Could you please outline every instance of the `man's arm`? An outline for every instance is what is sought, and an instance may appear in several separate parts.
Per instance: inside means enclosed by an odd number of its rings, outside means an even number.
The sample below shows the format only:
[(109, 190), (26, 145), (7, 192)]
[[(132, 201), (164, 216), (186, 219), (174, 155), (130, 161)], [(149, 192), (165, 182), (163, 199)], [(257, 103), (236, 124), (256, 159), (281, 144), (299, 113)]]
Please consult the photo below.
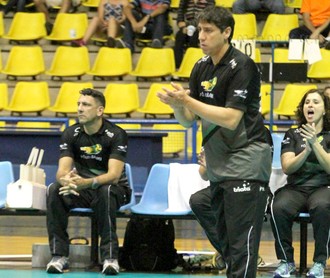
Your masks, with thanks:
[(189, 91), (182, 88), (182, 86), (172, 83), (175, 90), (169, 90), (164, 87), (165, 94), (159, 92), (157, 95), (161, 101), (171, 106), (174, 110), (175, 115), (176, 119), (180, 122), (180, 124), (186, 127), (190, 127), (195, 119), (196, 119), (196, 115), (210, 122), (228, 129), (232, 130), (236, 129), (244, 113), (243, 111), (236, 109), (216, 106), (203, 103), (189, 96)]

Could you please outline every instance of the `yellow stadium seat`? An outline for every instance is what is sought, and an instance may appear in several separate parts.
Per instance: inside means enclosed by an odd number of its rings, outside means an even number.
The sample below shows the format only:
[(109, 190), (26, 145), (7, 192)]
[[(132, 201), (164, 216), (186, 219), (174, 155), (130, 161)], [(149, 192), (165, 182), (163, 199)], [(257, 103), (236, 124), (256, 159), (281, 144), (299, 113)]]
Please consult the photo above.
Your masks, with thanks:
[(320, 51), (321, 51), (322, 60), (319, 61), (312, 64), (308, 70), (307, 75), (308, 78), (311, 79), (329, 79), (330, 77), (330, 51), (325, 49), (321, 49)]
[(110, 83), (105, 87), (104, 95), (108, 104), (105, 109), (103, 113), (110, 115), (119, 114), (123, 114), (127, 116), (125, 117), (130, 117), (130, 114), (137, 110), (139, 107), (139, 98), (138, 85), (134, 83), (130, 84)]
[(284, 116), (290, 119), (293, 116), (295, 116), (295, 112), (299, 103), (306, 92), (311, 89), (317, 89), (317, 86), (313, 84), (287, 84), (285, 88), (279, 103), (278, 107), (274, 109), (274, 113), (277, 114), (280, 120), (280, 116)]
[(36, 129), (47, 129), (51, 128), (51, 123), (49, 122), (38, 122), (22, 121), (18, 121), (16, 125), (17, 128)]
[[(170, 154), (177, 155), (185, 149), (185, 130), (186, 130), (182, 125), (176, 124), (154, 124), (153, 127), (154, 130), (161, 130), (169, 134), (165, 137), (163, 137), (163, 145), (162, 150), (163, 154)], [(178, 130), (176, 131), (171, 131), (173, 130)]]
[(5, 30), (4, 25), (3, 12), (0, 12), (0, 37), (3, 37), (4, 33), (4, 28)]
[(50, 103), (49, 91), (48, 87), (48, 83), (43, 81), (41, 82), (25, 82), (21, 81), (17, 82), (15, 88), (9, 104), (5, 109), (6, 110), (11, 111), (11, 115), (16, 114), (22, 115), (22, 113), (37, 113), (38, 116), (41, 116), (42, 112), (49, 107)]
[(117, 123), (116, 125), (124, 129), (125, 130), (140, 130), (141, 128), (141, 124), (127, 124)]
[(31, 76), (35, 80), (38, 75), (42, 74), (45, 70), (45, 66), (42, 48), (39, 46), (13, 46), (10, 51), (8, 57), (7, 62), (4, 69), (0, 72), (7, 75), (7, 79), (17, 79), (17, 77), (26, 77)]
[(270, 112), (271, 96), (271, 85), (269, 84), (261, 84), (260, 92), (261, 94), (261, 104), (260, 102), (261, 113), (263, 117), (269, 113)]
[(94, 63), (91, 69), (85, 73), (94, 76), (94, 80), (97, 77), (103, 78), (104, 77), (120, 77), (120, 80), (124, 76), (130, 73), (132, 69), (132, 56), (130, 51), (128, 48), (118, 49), (120, 48), (115, 48), (101, 47), (97, 55)]
[(98, 8), (100, 0), (85, 0), (87, 1), (82, 1), (82, 6), (84, 6), (90, 8)]
[(289, 51), (287, 48), (275, 48), (274, 51), (274, 63), (304, 63), (304, 60), (290, 60), (288, 59)]
[(68, 13), (58, 13), (56, 16), (53, 28), (51, 34), (45, 37), (45, 39), (55, 41), (70, 41), (75, 40), (82, 39), (86, 31), (88, 24), (88, 19), (86, 13), (74, 13), (76, 14)]
[(8, 104), (8, 85), (5, 83), (0, 83), (0, 111), (4, 109)]
[(233, 14), (234, 19), (235, 21), (235, 25), (233, 37), (234, 40), (256, 39), (257, 35), (257, 22), (255, 14), (251, 13), (248, 13), (244, 14)]
[(216, 6), (221, 6), (226, 8), (230, 8), (231, 9), (235, 0), (215, 0)]
[(302, 4), (302, 0), (285, 0), (284, 2), (285, 6), (291, 8), (296, 9), (300, 9)]
[(174, 10), (178, 9), (179, 8), (180, 0), (171, 0), (170, 8)]
[(8, 33), (4, 34), (2, 38), (12, 41), (32, 41), (36, 42), (46, 36), (45, 21), (45, 14), (40, 12), (35, 13), (25, 12), (16, 12), (10, 26)]
[(143, 48), (135, 68), (130, 74), (131, 75), (136, 77), (149, 78), (154, 78), (159, 77), (163, 79), (167, 76), (170, 76), (175, 70), (174, 51), (170, 48), (165, 48), (159, 49), (147, 47)]
[(55, 112), (55, 116), (63, 115), (67, 118), (67, 114), (76, 114), (78, 109), (77, 104), (78, 99), (80, 95), (80, 91), (83, 89), (88, 88), (93, 88), (93, 84), (90, 82), (63, 82), (60, 88), (54, 105), (48, 108), (49, 111)]
[(288, 41), (289, 39), (289, 32), (293, 29), (299, 27), (299, 22), (298, 15), (296, 14), (269, 14), (267, 18), (260, 37), (257, 39), (260, 41)]
[(79, 81), (82, 75), (86, 74), (90, 67), (89, 55), (87, 47), (76, 47), (64, 46), (60, 46), (56, 48), (56, 50), (52, 62), (50, 69), (45, 72), (48, 75), (52, 76), (52, 79), (58, 78), (61, 79), (64, 77), (77, 77)]
[(190, 77), (190, 74), (192, 69), (194, 65), (198, 60), (204, 56), (203, 52), (200, 48), (196, 48), (188, 47), (186, 51), (183, 58), (182, 62), (178, 71), (175, 72), (171, 75), (173, 76), (186, 79)]
[(144, 117), (146, 118), (149, 116), (156, 119), (157, 115), (168, 115), (172, 118), (174, 112), (172, 108), (170, 106), (163, 103), (159, 100), (157, 96), (157, 92), (159, 92), (163, 91), (164, 86), (166, 88), (173, 89), (173, 87), (169, 84), (156, 83), (152, 83), (149, 90), (145, 101), (143, 107), (137, 109), (137, 112), (144, 113)]

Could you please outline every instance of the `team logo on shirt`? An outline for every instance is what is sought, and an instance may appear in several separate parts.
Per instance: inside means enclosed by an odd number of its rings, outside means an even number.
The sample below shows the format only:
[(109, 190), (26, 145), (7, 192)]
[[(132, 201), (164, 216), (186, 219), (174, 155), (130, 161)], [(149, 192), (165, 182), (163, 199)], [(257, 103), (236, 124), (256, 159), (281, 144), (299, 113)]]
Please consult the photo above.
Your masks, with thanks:
[(86, 154), (91, 155), (99, 154), (102, 150), (102, 148), (101, 144), (95, 144), (97, 145), (90, 146), (80, 147), (80, 150), (85, 152)]
[(217, 77), (215, 77), (212, 79), (207, 81), (203, 81), (202, 80), (201, 85), (205, 91), (209, 92), (213, 90), (213, 89), (217, 83)]

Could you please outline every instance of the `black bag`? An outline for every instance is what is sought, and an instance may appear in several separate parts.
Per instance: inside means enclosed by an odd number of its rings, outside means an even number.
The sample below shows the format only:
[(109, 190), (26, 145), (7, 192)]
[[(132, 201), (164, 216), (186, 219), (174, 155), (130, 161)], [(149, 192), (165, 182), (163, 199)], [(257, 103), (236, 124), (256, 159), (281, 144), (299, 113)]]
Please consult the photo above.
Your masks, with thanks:
[(119, 265), (127, 270), (148, 271), (167, 271), (175, 268), (178, 264), (178, 256), (175, 248), (174, 247), (175, 234), (174, 227), (172, 220), (160, 219), (153, 218), (149, 219), (139, 218), (133, 218), (128, 221), (125, 233), (123, 246), (120, 250), (119, 255)]

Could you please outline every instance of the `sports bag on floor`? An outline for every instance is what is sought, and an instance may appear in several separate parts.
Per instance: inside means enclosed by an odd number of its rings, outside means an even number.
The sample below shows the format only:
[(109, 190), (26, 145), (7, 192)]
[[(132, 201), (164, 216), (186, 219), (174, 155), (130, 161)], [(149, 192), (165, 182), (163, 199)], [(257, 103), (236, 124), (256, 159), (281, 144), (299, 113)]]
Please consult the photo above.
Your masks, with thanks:
[(119, 261), (120, 266), (127, 270), (146, 271), (167, 271), (175, 268), (178, 264), (178, 257), (175, 247), (174, 249), (175, 232), (172, 220), (151, 218), (150, 219), (140, 218), (133, 218), (128, 221), (125, 233), (123, 247), (120, 248)]

